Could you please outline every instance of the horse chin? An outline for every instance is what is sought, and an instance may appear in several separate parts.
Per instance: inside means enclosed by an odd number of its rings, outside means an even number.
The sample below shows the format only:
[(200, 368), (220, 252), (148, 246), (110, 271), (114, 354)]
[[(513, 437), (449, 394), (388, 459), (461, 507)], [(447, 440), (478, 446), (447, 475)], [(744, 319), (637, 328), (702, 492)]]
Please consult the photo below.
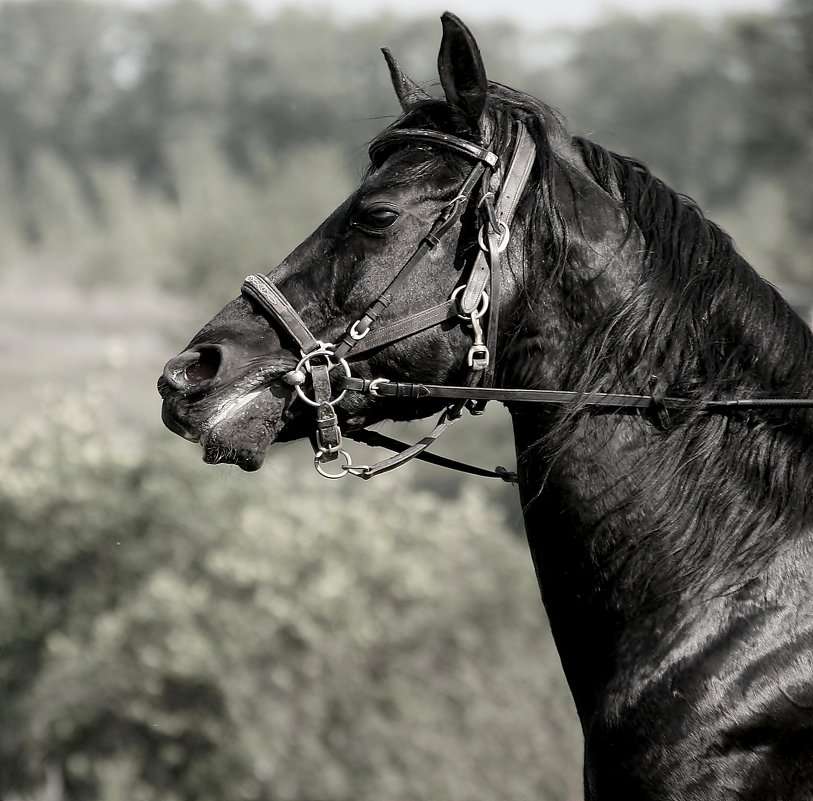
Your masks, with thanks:
[(203, 460), (208, 464), (233, 464), (248, 472), (259, 470), (263, 464), (268, 448), (278, 440), (290, 417), (287, 410), (289, 403), (265, 388), (226, 401), (210, 415), (199, 441), (203, 449)]

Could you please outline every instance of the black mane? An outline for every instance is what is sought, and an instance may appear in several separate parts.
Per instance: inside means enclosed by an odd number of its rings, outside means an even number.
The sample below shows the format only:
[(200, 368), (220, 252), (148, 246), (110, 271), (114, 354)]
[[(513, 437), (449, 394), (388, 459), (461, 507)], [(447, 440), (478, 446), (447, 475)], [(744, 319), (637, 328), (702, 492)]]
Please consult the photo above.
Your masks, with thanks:
[(797, 535), (810, 522), (813, 491), (813, 416), (808, 410), (773, 410), (726, 415), (702, 413), (698, 407), (704, 400), (743, 397), (807, 398), (813, 394), (813, 336), (809, 328), (774, 289), (738, 253), (730, 237), (706, 217), (692, 200), (675, 192), (639, 162), (608, 151), (587, 139), (576, 139), (591, 174), (606, 192), (617, 187), (629, 219), (644, 239), (644, 252), (638, 285), (628, 298), (607, 310), (585, 333), (575, 388), (585, 391), (599, 387), (638, 393), (647, 391), (647, 381), (655, 378), (658, 393), (697, 401), (683, 419), (673, 419), (665, 430), (657, 432), (658, 446), (648, 450), (636, 465), (637, 494), (661, 514), (659, 529), (640, 533), (649, 543), (651, 556), (666, 561), (679, 551), (686, 582), (728, 569), (731, 576), (755, 566), (776, 549), (777, 537)]
[[(658, 583), (658, 565), (675, 564), (675, 553), (686, 580), (709, 577), (720, 568), (747, 570), (775, 549), (774, 535), (799, 532), (810, 518), (813, 485), (813, 414), (802, 409), (709, 415), (698, 410), (702, 400), (738, 397), (810, 397), (813, 392), (813, 335), (805, 323), (736, 250), (729, 236), (704, 216), (694, 201), (672, 190), (636, 160), (613, 153), (588, 139), (570, 136), (560, 115), (534, 98), (498, 84), (491, 84), (488, 112), (497, 139), (491, 146), (501, 152), (510, 120), (521, 119), (535, 140), (539, 157), (533, 185), (519, 212), (526, 221), (524, 252), (541, 254), (524, 279), (523, 315), (543, 315), (538, 301), (553, 284), (582, 316), (583, 339), (575, 347), (572, 373), (562, 377), (565, 388), (586, 392), (597, 390), (646, 393), (653, 384), (655, 393), (689, 399), (697, 403), (660, 430), (639, 421), (657, 444), (641, 453), (623, 496), (606, 518), (626, 514), (643, 503), (657, 524), (639, 535), (638, 546), (646, 539), (649, 562), (640, 569), (644, 583)], [(616, 198), (628, 219), (627, 237), (638, 236), (643, 244), (637, 288), (624, 300), (600, 309), (589, 280), (580, 284), (568, 268), (576, 255), (570, 243), (579, 239), (556, 192), (575, 172), (588, 175), (602, 191)], [(457, 135), (471, 135), (442, 101), (426, 101), (395, 123), (395, 127), (431, 127)], [(577, 407), (565, 412), (537, 447), (561, 458), (587, 418)], [(624, 562), (630, 555), (617, 553), (610, 558)], [(574, 167), (574, 153), (583, 163)]]

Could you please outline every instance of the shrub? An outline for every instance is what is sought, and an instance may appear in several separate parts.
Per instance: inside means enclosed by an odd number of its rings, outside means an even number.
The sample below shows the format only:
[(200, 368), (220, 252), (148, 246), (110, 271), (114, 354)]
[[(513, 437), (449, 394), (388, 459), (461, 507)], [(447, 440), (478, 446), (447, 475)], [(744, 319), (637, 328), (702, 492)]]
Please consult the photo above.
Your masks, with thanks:
[(501, 511), (471, 486), (439, 504), (437, 496), (405, 485), (404, 475), (339, 487), (303, 477), (299, 453), (280, 453), (260, 475), (239, 475), (201, 465), (189, 447), (168, 437), (117, 433), (104, 411), (109, 397), (66, 399), (10, 436), (0, 453), (0, 595), (2, 602), (0, 685), (6, 734), (0, 741), (0, 795), (30, 789), (49, 771), (60, 778), (67, 798), (220, 801), (227, 799), (546, 799), (573, 797), (578, 786), (578, 740), (541, 609), (529, 556), (517, 538), (508, 535)]

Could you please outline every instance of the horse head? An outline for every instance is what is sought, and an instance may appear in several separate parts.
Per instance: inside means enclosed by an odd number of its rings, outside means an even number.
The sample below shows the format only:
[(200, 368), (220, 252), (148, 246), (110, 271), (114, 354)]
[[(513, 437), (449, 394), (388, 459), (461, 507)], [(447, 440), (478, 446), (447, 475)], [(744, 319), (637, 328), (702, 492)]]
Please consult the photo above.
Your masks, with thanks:
[[(488, 83), (478, 46), (468, 29), (453, 14), (445, 14), (437, 68), (445, 97), (434, 100), (405, 75), (389, 52), (384, 52), (403, 115), (371, 144), (371, 166), (358, 189), (267, 277), (250, 275), (240, 295), (204, 326), (181, 354), (168, 362), (159, 383), (166, 426), (182, 436), (202, 444), (207, 462), (233, 462), (248, 470), (258, 469), (270, 444), (313, 434), (315, 408), (319, 426), (315, 446), (327, 460), (338, 450), (339, 428), (352, 432), (384, 419), (412, 420), (437, 411), (444, 403), (407, 397), (381, 398), (382, 382), (492, 384), (496, 374), (506, 380), (506, 360), (497, 359), (500, 348), (509, 347), (507, 329), (516, 341), (520, 326), (514, 312), (526, 286), (526, 263), (544, 238), (551, 263), (561, 258), (549, 233), (557, 221), (529, 225), (540, 197), (528, 187), (539, 180), (540, 165), (549, 154), (548, 141), (562, 127), (558, 117), (540, 104), (532, 109), (508, 101), (509, 90)], [(343, 387), (351, 377), (358, 385), (372, 391), (346, 393)]]

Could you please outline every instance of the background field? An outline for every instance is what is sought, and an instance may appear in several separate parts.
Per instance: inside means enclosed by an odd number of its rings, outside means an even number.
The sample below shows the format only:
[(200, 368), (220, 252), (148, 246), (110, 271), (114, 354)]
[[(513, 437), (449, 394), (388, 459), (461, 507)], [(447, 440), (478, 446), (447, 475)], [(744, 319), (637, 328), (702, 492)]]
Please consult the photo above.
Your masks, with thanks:
[[(282, 448), (258, 475), (203, 466), (196, 448), (163, 430), (154, 384), (163, 364), (237, 290), (245, 273), (269, 270), (352, 189), (365, 165), (365, 143), (398, 112), (378, 48), (385, 44), (431, 92), (440, 26), (435, 16), (346, 17), (337, 10), (262, 12), (252, 5), (184, 0), (140, 6), (73, 0), (0, 1), (0, 610), (0, 800), (63, 801), (311, 801), (432, 799), (570, 801), (580, 798), (580, 734), (543, 615), (513, 489), (416, 465), (376, 482), (335, 485), (312, 474), (308, 447)], [(789, 0), (776, 11), (721, 17), (607, 15), (590, 26), (567, 30), (522, 25), (518, 19), (474, 25), (491, 78), (530, 92), (563, 110), (574, 130), (641, 159), (728, 229), (757, 268), (808, 315), (813, 281), (813, 5)], [(447, 452), (488, 465), (513, 463), (510, 427), (501, 408), (464, 422), (450, 436)]]

